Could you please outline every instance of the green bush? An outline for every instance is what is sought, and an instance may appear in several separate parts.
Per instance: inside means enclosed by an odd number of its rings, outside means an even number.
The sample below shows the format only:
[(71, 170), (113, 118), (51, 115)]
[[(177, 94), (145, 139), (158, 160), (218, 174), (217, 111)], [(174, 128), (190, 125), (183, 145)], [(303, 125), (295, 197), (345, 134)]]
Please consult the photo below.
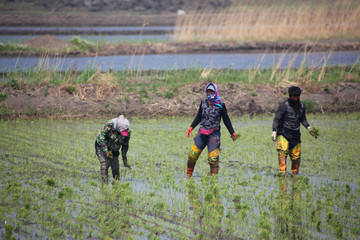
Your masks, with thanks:
[(17, 80), (13, 79), (9, 82), (9, 83), (12, 88), (18, 90), (20, 89), (20, 86)]
[(14, 112), (13, 113), (13, 108), (5, 104), (1, 104), (0, 107), (0, 117), (12, 115)]
[(308, 99), (304, 99), (306, 100), (302, 100), (302, 101), (305, 106), (307, 114), (308, 113), (313, 113), (315, 111), (314, 108), (315, 104), (312, 100)]
[(7, 94), (5, 93), (0, 93), (0, 101), (4, 101), (7, 97)]
[(22, 44), (14, 43), (0, 43), (0, 51), (28, 51), (30, 48), (27, 46)]
[(169, 99), (174, 97), (174, 93), (170, 91), (167, 91), (165, 94), (165, 98), (168, 98)]
[(76, 88), (72, 86), (67, 86), (66, 90), (71, 94), (76, 93)]
[(73, 44), (75, 48), (80, 49), (78, 50), (92, 51), (96, 46), (96, 44), (87, 40), (81, 38), (77, 36), (74, 36), (69, 42)]
[(55, 180), (51, 178), (47, 180), (47, 185), (50, 186), (54, 186), (55, 184)]

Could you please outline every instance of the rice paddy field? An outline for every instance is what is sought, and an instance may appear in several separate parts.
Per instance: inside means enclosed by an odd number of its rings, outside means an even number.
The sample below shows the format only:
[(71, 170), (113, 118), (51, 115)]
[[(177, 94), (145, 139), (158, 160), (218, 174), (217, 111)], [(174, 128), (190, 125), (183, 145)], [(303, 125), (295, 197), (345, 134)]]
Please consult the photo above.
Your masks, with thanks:
[(359, 171), (360, 115), (356, 113), (332, 115), (308, 115), (309, 123), (321, 130), (319, 139), (312, 138), (302, 127), (302, 156), (300, 174), (294, 177), (289, 173), (291, 164), (288, 159), (288, 173), (282, 176), (278, 170), (276, 146), (271, 140), (271, 126), (273, 116), (239, 117), (232, 118), (235, 131), (241, 135), (237, 142), (232, 141), (226, 129), (222, 124), (222, 153), (220, 157), (220, 171), (218, 177), (210, 177), (206, 148), (196, 164), (194, 175), (190, 181), (186, 177), (187, 154), (190, 150), (197, 127), (190, 138), (186, 138), (186, 131), (193, 118), (131, 119), (132, 135), (128, 157), (132, 170), (120, 166), (120, 182), (110, 178), (110, 184), (102, 184), (100, 174), (100, 165), (94, 151), (94, 141), (107, 119), (77, 120), (0, 120), (0, 239), (339, 239), (360, 239), (360, 204)]

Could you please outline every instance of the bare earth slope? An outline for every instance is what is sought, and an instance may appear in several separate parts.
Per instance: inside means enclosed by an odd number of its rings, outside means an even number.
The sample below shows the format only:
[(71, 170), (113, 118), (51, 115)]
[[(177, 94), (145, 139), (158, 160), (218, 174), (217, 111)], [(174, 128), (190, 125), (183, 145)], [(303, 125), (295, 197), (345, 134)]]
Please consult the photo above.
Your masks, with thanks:
[[(65, 86), (59, 86), (48, 89), (48, 96), (44, 94), (46, 86), (41, 86), (33, 90), (29, 89), (25, 91), (8, 88), (4, 90), (8, 96), (0, 105), (11, 110), (7, 114), (1, 113), (0, 118), (17, 117), (80, 117), (111, 116), (117, 115), (121, 113), (130, 116), (155, 117), (168, 116), (195, 116), (200, 102), (205, 98), (204, 89), (206, 82), (200, 82), (180, 88), (177, 94), (172, 98), (159, 97), (155, 94), (149, 92), (149, 97), (142, 99), (138, 93), (124, 93), (122, 89), (113, 86), (97, 84), (83, 84), (75, 86), (77, 90), (73, 95), (67, 91)], [(219, 84), (220, 94), (231, 115), (254, 114), (273, 114), (281, 101), (285, 100), (288, 86), (279, 86), (261, 85), (253, 86), (233, 83), (229, 84)], [(360, 111), (360, 83), (345, 82), (329, 85), (328, 92), (319, 87), (300, 86), (305, 90), (300, 99), (309, 99), (313, 101), (315, 112), (319, 113)]]

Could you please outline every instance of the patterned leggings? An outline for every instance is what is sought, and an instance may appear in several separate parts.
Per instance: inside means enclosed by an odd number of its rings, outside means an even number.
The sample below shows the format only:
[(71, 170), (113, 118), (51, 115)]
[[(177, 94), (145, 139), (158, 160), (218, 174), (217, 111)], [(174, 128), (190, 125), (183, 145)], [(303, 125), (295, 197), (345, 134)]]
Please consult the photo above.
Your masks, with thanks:
[(197, 135), (194, 139), (194, 143), (192, 147), (192, 149), (189, 155), (189, 162), (193, 163), (195, 164), (201, 153), (203, 149), (207, 146), (208, 148), (208, 163), (213, 167), (218, 167), (219, 161), (219, 156), (221, 151), (220, 146), (220, 137), (221, 135), (220, 130), (212, 132), (210, 135), (202, 135), (199, 131)]

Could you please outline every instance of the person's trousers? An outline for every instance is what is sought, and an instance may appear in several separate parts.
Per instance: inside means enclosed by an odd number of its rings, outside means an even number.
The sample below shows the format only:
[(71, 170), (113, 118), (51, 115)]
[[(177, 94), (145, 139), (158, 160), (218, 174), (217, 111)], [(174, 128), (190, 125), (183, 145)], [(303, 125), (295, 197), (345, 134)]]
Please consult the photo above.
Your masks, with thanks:
[(216, 174), (218, 174), (219, 168), (219, 156), (221, 151), (220, 146), (220, 137), (221, 135), (220, 130), (212, 132), (210, 135), (202, 135), (199, 131), (197, 135), (194, 139), (194, 143), (188, 157), (187, 170), (187, 176), (190, 177), (192, 176), (196, 163), (201, 153), (206, 146), (207, 146), (208, 150), (208, 162), (210, 166), (210, 173), (211, 175)]
[(111, 159), (106, 158), (105, 155), (105, 154), (100, 146), (95, 141), (95, 151), (100, 163), (100, 172), (102, 179), (104, 182), (108, 182), (108, 171), (109, 167), (111, 167), (113, 178), (116, 180), (118, 180), (120, 176), (119, 171), (119, 153), (117, 152), (113, 152), (113, 158)]
[(279, 167), (281, 171), (285, 173), (286, 171), (286, 159), (290, 154), (290, 158), (292, 162), (292, 166), (291, 169), (294, 174), (298, 174), (300, 165), (301, 153), (301, 144), (299, 143), (292, 148), (289, 148), (289, 142), (284, 136), (280, 135), (277, 138), (277, 147), (279, 163)]

